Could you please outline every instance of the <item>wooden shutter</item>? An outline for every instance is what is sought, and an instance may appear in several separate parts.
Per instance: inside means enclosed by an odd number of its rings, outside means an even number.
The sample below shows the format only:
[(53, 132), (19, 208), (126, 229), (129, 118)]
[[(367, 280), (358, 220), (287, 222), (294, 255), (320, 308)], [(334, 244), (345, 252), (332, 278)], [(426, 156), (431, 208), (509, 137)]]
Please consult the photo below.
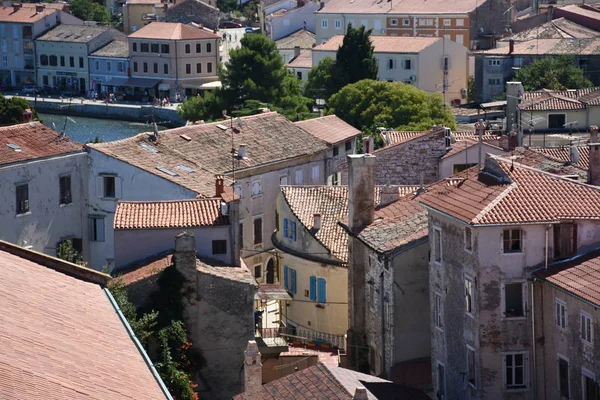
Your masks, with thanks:
[(292, 222), (291, 225), (291, 234), (292, 240), (296, 241), (296, 222)]
[(316, 290), (317, 288), (316, 283), (317, 281), (315, 276), (310, 276), (310, 284), (309, 297), (311, 301), (316, 301)]
[(326, 280), (322, 278), (318, 278), (318, 302), (321, 303), (326, 303)]
[(291, 273), (291, 292), (292, 294), (296, 294), (296, 270), (294, 269), (290, 269)]
[(286, 289), (290, 288), (288, 286), (288, 278), (289, 270), (288, 266), (284, 266), (283, 273), (284, 288)]
[(287, 238), (288, 236), (288, 219), (286, 219), (288, 218), (284, 219), (284, 229), (283, 227), (284, 233), (284, 237)]
[(96, 176), (96, 194), (98, 198), (100, 198), (104, 197), (103, 188), (103, 178), (102, 176), (98, 176), (97, 178)]

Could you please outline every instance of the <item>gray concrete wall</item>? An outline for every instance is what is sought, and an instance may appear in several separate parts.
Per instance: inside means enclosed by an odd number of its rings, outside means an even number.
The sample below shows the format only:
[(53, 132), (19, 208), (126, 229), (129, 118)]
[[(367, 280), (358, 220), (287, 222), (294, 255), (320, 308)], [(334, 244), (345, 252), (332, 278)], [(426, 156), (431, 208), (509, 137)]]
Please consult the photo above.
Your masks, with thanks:
[[(268, 29), (272, 40), (278, 40), (290, 34), (306, 27), (307, 30), (314, 33), (316, 28), (315, 26), (316, 22), (315, 11), (319, 10), (319, 2), (309, 1), (302, 7), (294, 9), (279, 17), (267, 16)], [(304, 21), (306, 21), (306, 25), (304, 25)]]

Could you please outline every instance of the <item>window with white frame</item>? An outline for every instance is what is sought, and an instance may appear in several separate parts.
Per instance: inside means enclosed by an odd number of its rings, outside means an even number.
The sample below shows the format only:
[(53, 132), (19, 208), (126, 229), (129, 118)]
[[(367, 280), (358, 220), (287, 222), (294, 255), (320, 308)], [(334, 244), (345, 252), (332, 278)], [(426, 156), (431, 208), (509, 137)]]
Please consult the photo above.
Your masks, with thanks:
[(341, 29), (341, 20), (335, 20), (335, 29)]
[(593, 373), (585, 368), (582, 368), (582, 390), (583, 400), (598, 400), (600, 397), (600, 385), (595, 381), (595, 377)]
[(499, 59), (492, 59), (488, 60), (488, 65), (491, 66), (500, 66), (501, 64), (501, 60)]
[(462, 34), (457, 34), (455, 40), (455, 42), (461, 45), (465, 44), (464, 43), (464, 35)]
[(570, 398), (569, 372), (569, 360), (561, 356), (558, 356), (558, 386), (561, 398)]
[(443, 22), (443, 26), (446, 27), (452, 26), (451, 25), (451, 20), (449, 19), (444, 19)]
[(521, 229), (517, 228), (515, 229), (507, 229), (503, 230), (503, 235), (502, 233), (503, 241), (503, 253), (517, 253), (522, 252), (522, 233)]
[(433, 242), (433, 259), (435, 263), (440, 264), (442, 261), (442, 237), (441, 228), (437, 227), (434, 227)]
[(391, 58), (390, 58), (387, 60), (388, 70), (392, 70), (396, 68), (396, 60)]
[(117, 199), (121, 198), (121, 182), (119, 178), (115, 175), (104, 174), (97, 177), (97, 196), (106, 199)]
[(403, 69), (407, 70), (411, 70), (412, 68), (412, 63), (410, 59), (404, 59), (403, 62)]
[(320, 178), (320, 168), (318, 165), (314, 165), (311, 170), (312, 172), (312, 181), (315, 182), (319, 180)]
[(327, 19), (323, 19), (322, 22), (322, 28), (324, 29), (328, 29), (328, 21)]
[(472, 251), (472, 228), (468, 227), (465, 227), (464, 234), (464, 246), (465, 250), (470, 251), (468, 252)]
[(242, 186), (238, 185), (235, 185), (234, 188), (234, 193), (240, 198), (242, 198), (243, 194)]
[(402, 21), (402, 25), (405, 26), (410, 26), (410, 19), (403, 19)]
[(504, 387), (509, 390), (514, 389), (523, 389), (527, 388), (528, 368), (528, 352), (512, 352), (503, 354), (504, 372)]
[(300, 185), (303, 184), (303, 170), (296, 170), (295, 173), (295, 183), (296, 185)]
[(559, 328), (566, 329), (567, 325), (567, 308), (566, 303), (562, 300), (558, 299), (557, 298), (555, 302), (556, 316), (556, 324)]
[(464, 283), (465, 287), (465, 305), (466, 313), (470, 315), (474, 314), (474, 283), (473, 279), (469, 277), (465, 277)]
[(501, 79), (497, 78), (491, 78), (489, 79), (488, 80), (488, 84), (494, 86), (501, 85)]
[(587, 313), (582, 311), (580, 315), (580, 321), (581, 319), (580, 327), (581, 333), (581, 338), (585, 343), (592, 344), (593, 342), (593, 323), (592, 316)]
[(469, 385), (470, 385), (475, 388), (476, 386), (476, 378), (475, 355), (475, 349), (467, 344), (467, 376)]
[(3, 67), (7, 67), (8, 65), (8, 56), (6, 55), (2, 55), (2, 65)]
[(505, 318), (519, 318), (524, 316), (525, 304), (526, 294), (525, 296), (526, 284), (523, 282), (509, 283), (505, 283), (501, 284), (502, 296), (502, 313)]
[(390, 19), (390, 26), (397, 26), (398, 24), (398, 19)]
[(439, 329), (443, 329), (443, 309), (442, 296), (436, 292), (435, 296), (434, 309), (434, 321), (435, 327)]
[(464, 26), (464, 20), (462, 19), (456, 19), (455, 22), (456, 22), (456, 26)]
[(251, 192), (252, 196), (257, 196), (261, 194), (262, 194), (262, 188), (261, 181), (259, 180), (253, 180), (251, 184)]

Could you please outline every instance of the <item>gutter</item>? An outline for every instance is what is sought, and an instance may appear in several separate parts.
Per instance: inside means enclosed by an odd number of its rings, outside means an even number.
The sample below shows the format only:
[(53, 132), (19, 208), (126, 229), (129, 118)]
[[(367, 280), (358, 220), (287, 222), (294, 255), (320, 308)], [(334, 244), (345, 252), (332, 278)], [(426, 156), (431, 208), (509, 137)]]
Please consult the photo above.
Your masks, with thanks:
[(173, 397), (172, 397), (148, 356), (141, 344), (135, 335), (131, 327), (121, 311), (109, 290), (107, 288), (103, 288), (104, 291), (110, 303), (120, 319), (143, 359), (156, 381), (164, 395), (167, 400), (173, 400)]

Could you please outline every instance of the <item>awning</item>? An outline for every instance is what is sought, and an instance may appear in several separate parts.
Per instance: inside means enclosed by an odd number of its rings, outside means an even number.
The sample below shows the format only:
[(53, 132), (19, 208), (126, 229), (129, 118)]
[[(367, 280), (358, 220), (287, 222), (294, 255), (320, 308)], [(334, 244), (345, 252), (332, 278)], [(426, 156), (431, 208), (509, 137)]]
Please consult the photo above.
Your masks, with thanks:
[(285, 289), (276, 284), (259, 284), (259, 289), (255, 296), (255, 299), (266, 300), (292, 300), (291, 296), (288, 293)]
[(124, 86), (124, 84), (130, 79), (126, 77), (120, 78), (115, 78), (117, 77), (113, 78), (112, 78), (108, 81), (107, 81), (106, 85), (111, 86)]
[(106, 83), (107, 86), (120, 86), (142, 88), (151, 88), (160, 83), (160, 79), (136, 78), (113, 78)]
[(196, 83), (190, 83), (182, 82), (182, 87), (185, 88), (193, 89), (210, 90), (223, 87), (220, 81), (211, 81), (213, 82), (200, 83), (194, 82)]
[(161, 91), (169, 91), (170, 89), (170, 85), (167, 83), (160, 83), (158, 89)]

